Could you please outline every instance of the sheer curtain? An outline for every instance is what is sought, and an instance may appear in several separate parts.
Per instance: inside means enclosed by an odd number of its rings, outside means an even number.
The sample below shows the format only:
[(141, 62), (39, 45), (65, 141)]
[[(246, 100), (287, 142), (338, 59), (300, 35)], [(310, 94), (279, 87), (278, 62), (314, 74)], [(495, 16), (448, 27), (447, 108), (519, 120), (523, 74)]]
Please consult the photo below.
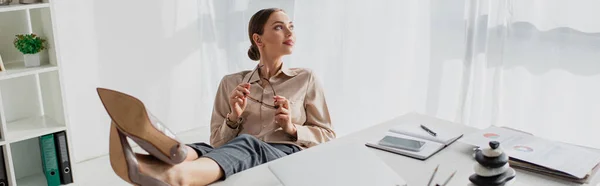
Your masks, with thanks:
[(249, 45), (247, 34), (247, 23), (253, 13), (262, 8), (277, 7), (285, 9), (294, 21), (297, 40), (294, 53), (284, 59), (289, 66), (310, 68), (315, 72), (324, 87), (335, 130), (342, 136), (413, 111), (481, 128), (492, 125), (507, 126), (527, 131), (546, 138), (600, 148), (600, 141), (593, 133), (600, 130), (600, 116), (595, 114), (600, 111), (600, 65), (598, 61), (600, 42), (600, 24), (591, 18), (599, 17), (593, 7), (598, 7), (599, 3), (593, 0), (572, 1), (562, 0), (405, 0), (348, 0), (344, 1), (320, 0), (199, 0), (202, 59), (202, 86), (204, 91), (201, 95), (207, 104), (197, 105), (205, 110), (203, 118), (209, 119), (217, 84), (223, 75), (251, 68), (256, 64), (245, 55)]
[(223, 76), (243, 70), (255, 68), (256, 62), (249, 59), (247, 55), (247, 51), (250, 45), (247, 32), (248, 23), (252, 15), (259, 10), (265, 8), (276, 7), (283, 8), (290, 15), (294, 14), (294, 0), (197, 0), (199, 8), (198, 12), (200, 36), (199, 39), (201, 55), (199, 73), (201, 73), (201, 82), (198, 86), (202, 87), (202, 92), (198, 95), (203, 101), (196, 106), (201, 110), (197, 116), (203, 122), (198, 125), (208, 126), (210, 121), (215, 95), (220, 81)]
[(324, 85), (331, 115), (335, 129), (339, 135), (350, 133), (389, 119), (412, 110), (415, 100), (411, 99), (417, 91), (415, 81), (418, 73), (416, 60), (427, 57), (429, 41), (426, 36), (428, 31), (428, 23), (418, 19), (427, 19), (429, 11), (428, 3), (424, 1), (372, 1), (350, 0), (341, 3), (337, 1), (304, 0), (295, 2), (295, 11), (294, 18), (297, 37), (296, 51), (291, 57), (291, 66), (305, 67), (313, 69)]
[(298, 40), (296, 50), (290, 61), (292, 65), (311, 68), (317, 73), (324, 85), (336, 131), (342, 135), (348, 134), (385, 121), (409, 112), (418, 112), (451, 120), (456, 120), (458, 114), (459, 98), (462, 69), (462, 59), (464, 55), (464, 4), (462, 0), (436, 1), (410, 0), (406, 1), (388, 0), (350, 0), (342, 1), (304, 0), (295, 2), (294, 18)]
[[(415, 111), (455, 121), (459, 115), (461, 78), (463, 69), (462, 64), (464, 53), (464, 0), (433, 1), (413, 0), (402, 1), (392, 0), (348, 0), (344, 1), (320, 0), (284, 1), (266, 0), (234, 1), (200, 0), (202, 57), (203, 97), (209, 104), (213, 98), (218, 82), (223, 75), (245, 69), (251, 69), (256, 63), (248, 59), (246, 52), (250, 44), (247, 37), (247, 23), (253, 13), (262, 8), (275, 7), (284, 8), (294, 21), (297, 38), (295, 51), (292, 55), (285, 58), (285, 63), (292, 67), (311, 68), (316, 74), (324, 88), (335, 130), (341, 136), (366, 128), (406, 113)], [(212, 104), (200, 105), (204, 110), (205, 118), (209, 118), (209, 114)]]
[(591, 0), (576, 1), (558, 0), (530, 0), (524, 1), (516, 0), (482, 1), (471, 0), (467, 3), (468, 21), (469, 25), (465, 69), (463, 109), (463, 120), (465, 124), (482, 128), (491, 125), (507, 126), (527, 131), (544, 138), (600, 148), (600, 139), (595, 133), (600, 130), (600, 90), (600, 64), (597, 60), (600, 56), (600, 23), (592, 19), (599, 17), (600, 13), (594, 8), (599, 6), (600, 2)]

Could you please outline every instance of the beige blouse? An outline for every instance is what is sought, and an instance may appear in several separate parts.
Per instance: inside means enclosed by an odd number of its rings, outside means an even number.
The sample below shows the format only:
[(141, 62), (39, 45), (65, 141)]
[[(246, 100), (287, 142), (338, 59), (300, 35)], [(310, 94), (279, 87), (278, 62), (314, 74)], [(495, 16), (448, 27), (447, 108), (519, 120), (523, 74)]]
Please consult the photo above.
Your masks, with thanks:
[[(211, 121), (211, 133), (210, 142), (212, 146), (218, 147), (228, 142), (240, 134), (250, 134), (265, 142), (272, 143), (283, 143), (294, 144), (303, 149), (334, 139), (336, 135), (332, 128), (331, 121), (323, 90), (319, 82), (310, 70), (301, 68), (290, 68), (282, 67), (270, 80), (270, 86), (259, 77), (258, 70), (252, 75), (252, 69), (224, 76), (219, 85), (216, 95)], [(235, 128), (226, 124), (226, 118), (231, 109), (228, 102), (230, 94), (235, 87), (242, 83), (248, 82), (249, 78), (251, 86), (249, 90), (251, 98), (247, 98), (247, 105), (242, 115), (243, 123)], [(274, 121), (276, 109), (271, 107), (274, 102), (273, 88), (279, 96), (289, 99), (292, 122), (297, 127), (297, 139), (286, 133)], [(262, 104), (252, 99), (253, 98), (264, 103)], [(267, 86), (262, 88), (261, 84)]]

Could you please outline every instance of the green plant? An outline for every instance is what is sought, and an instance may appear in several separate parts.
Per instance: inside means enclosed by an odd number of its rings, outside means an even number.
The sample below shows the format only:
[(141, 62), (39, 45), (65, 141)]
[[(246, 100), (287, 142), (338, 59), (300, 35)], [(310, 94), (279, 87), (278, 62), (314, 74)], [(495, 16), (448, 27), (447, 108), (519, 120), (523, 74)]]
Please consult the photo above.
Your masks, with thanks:
[(41, 38), (35, 34), (18, 34), (20, 35), (16, 35), (16, 37), (14, 41), (14, 45), (18, 50), (24, 54), (35, 54), (45, 49), (46, 48), (44, 44), (46, 40)]

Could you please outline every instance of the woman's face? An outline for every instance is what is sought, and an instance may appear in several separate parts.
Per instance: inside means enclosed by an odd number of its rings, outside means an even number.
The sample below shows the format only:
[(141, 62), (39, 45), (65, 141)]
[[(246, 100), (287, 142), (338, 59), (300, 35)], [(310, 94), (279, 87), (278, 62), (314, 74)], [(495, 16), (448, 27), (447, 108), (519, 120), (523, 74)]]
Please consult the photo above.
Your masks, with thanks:
[(293, 24), (285, 13), (281, 11), (278, 11), (271, 14), (264, 27), (263, 35), (260, 38), (260, 45), (258, 41), (259, 47), (263, 50), (261, 55), (275, 56), (279, 56), (291, 54), (292, 52), (295, 40), (295, 35), (293, 32)]

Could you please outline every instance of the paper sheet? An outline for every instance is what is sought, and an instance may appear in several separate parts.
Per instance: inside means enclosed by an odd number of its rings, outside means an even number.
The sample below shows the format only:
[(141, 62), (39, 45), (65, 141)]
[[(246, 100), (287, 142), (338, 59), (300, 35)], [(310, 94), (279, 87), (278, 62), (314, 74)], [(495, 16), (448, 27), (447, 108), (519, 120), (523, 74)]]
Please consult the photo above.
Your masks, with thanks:
[(467, 135), (458, 141), (468, 144), (485, 148), (489, 147), (489, 141), (499, 141), (503, 150), (511, 157), (567, 173), (579, 178), (585, 177), (600, 161), (600, 153), (588, 150), (582, 147), (547, 140), (512, 130), (498, 127), (490, 127), (490, 128)]

